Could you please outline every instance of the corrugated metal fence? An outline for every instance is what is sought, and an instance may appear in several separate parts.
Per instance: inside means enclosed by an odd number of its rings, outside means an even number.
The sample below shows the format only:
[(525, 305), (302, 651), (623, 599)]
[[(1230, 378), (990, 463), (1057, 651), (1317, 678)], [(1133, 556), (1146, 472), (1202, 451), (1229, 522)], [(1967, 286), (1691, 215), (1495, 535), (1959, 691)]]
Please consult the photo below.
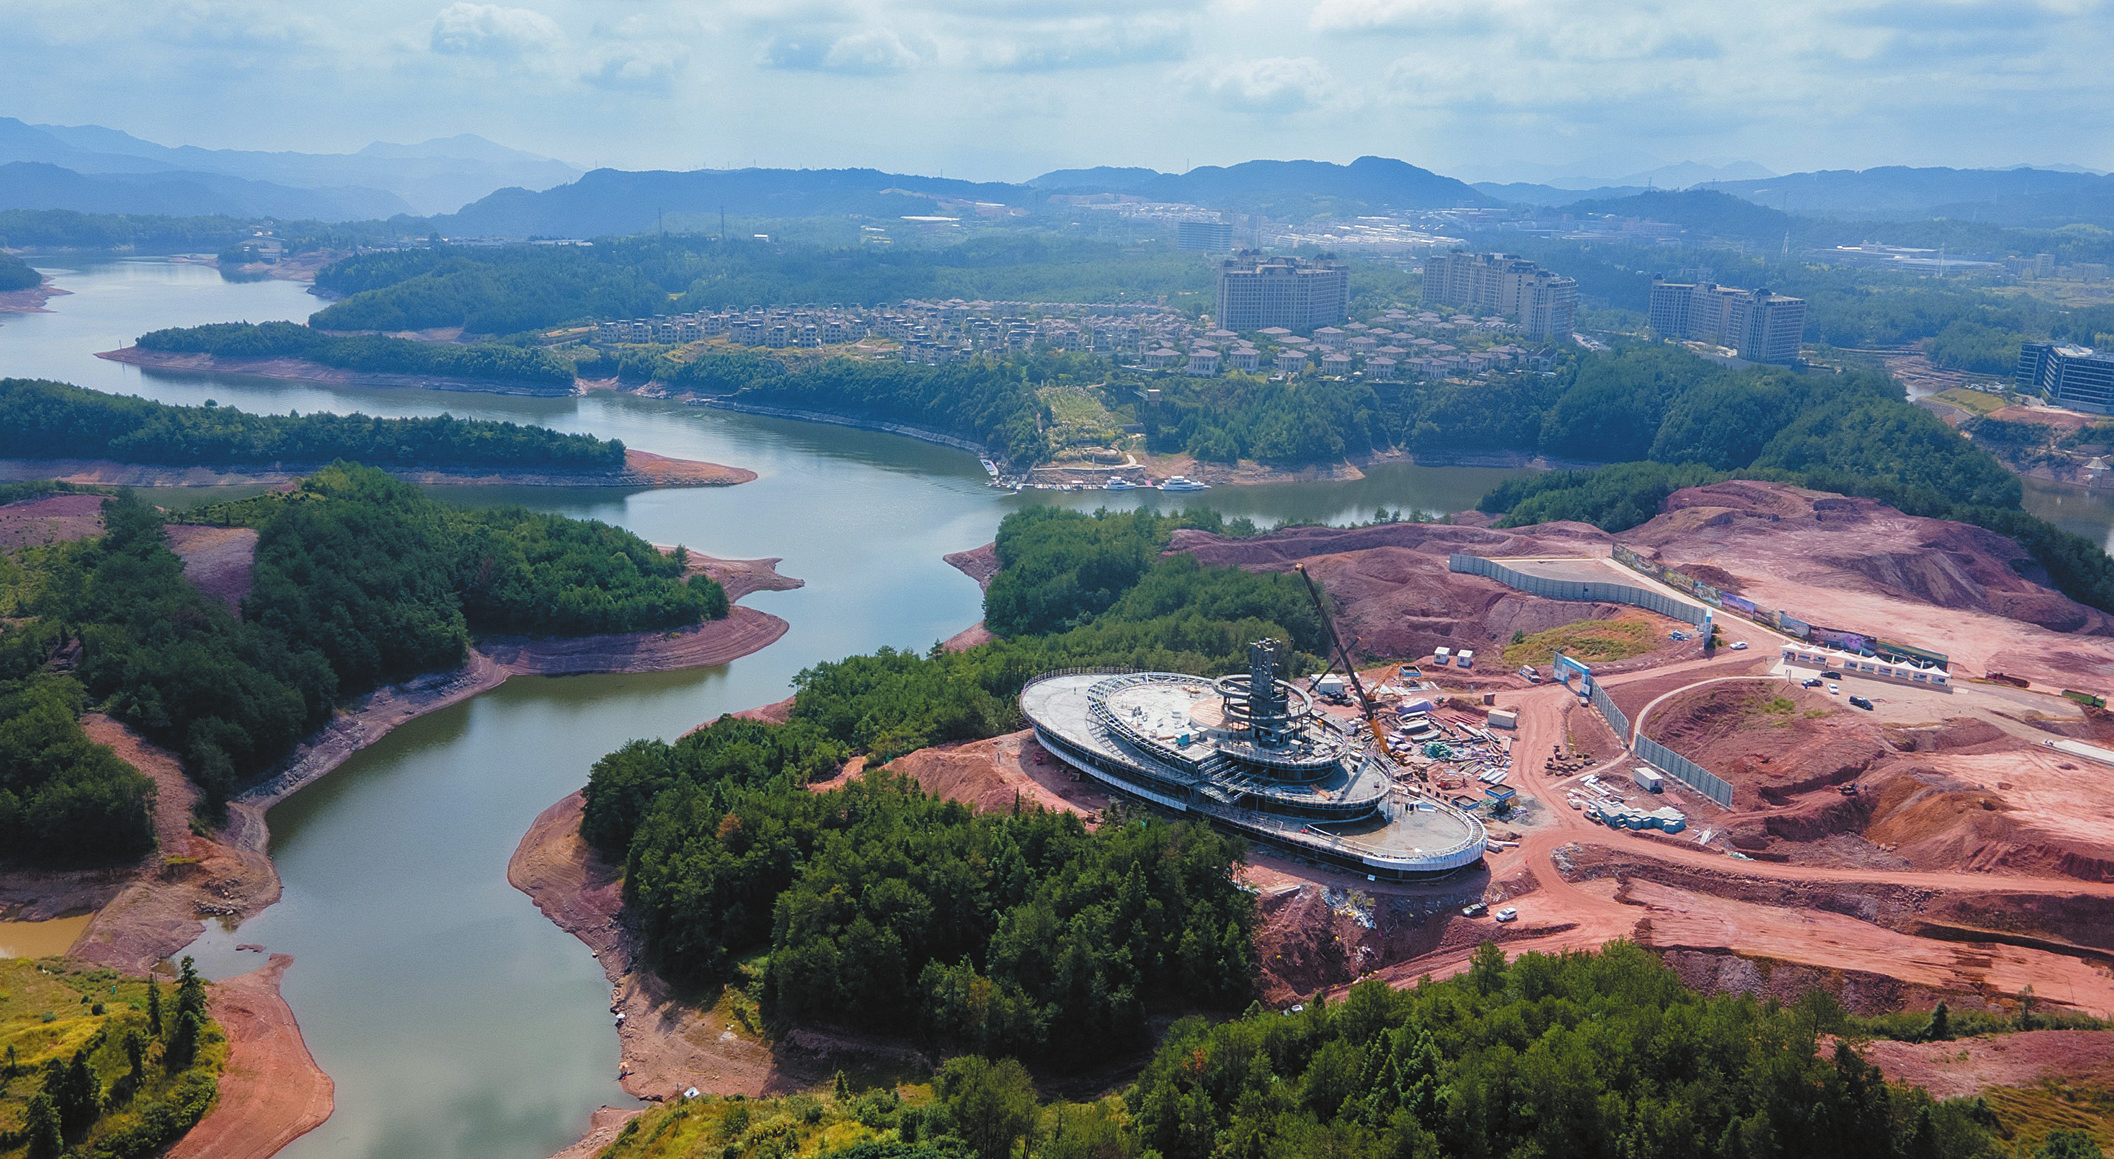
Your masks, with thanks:
[(1630, 722), (1596, 680), (1591, 687), (1589, 701), (1614, 731), (1616, 736), (1626, 744), (1630, 733)]
[(1560, 580), (1527, 574), (1485, 558), (1455, 552), (1449, 556), (1449, 570), (1453, 572), (1480, 575), (1533, 595), (1552, 599), (1617, 603), (1638, 607), (1698, 626), (1704, 623), (1710, 612), (1696, 604), (1650, 590), (1612, 582)]
[(1648, 737), (1638, 734), (1633, 740), (1632, 749), (1639, 757), (1666, 772), (1723, 807), (1730, 808), (1732, 803), (1732, 787), (1726, 782), (1695, 763)]
[[(1652, 591), (1615, 583), (1555, 580), (1526, 574), (1482, 557), (1456, 553), (1449, 556), (1449, 571), (1483, 576), (1543, 598), (1629, 604), (1700, 626), (1708, 615), (1702, 607)], [(1723, 807), (1731, 808), (1732, 788), (1726, 781), (1663, 745), (1641, 734), (1631, 737), (1631, 723), (1597, 682), (1592, 683), (1588, 702), (1603, 717), (1628, 750)]]

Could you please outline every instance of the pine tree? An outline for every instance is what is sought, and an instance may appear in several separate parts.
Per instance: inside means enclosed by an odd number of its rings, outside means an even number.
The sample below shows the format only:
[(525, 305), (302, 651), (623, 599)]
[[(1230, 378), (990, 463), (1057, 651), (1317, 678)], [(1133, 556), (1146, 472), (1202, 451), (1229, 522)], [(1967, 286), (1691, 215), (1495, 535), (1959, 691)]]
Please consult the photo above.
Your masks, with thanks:
[(57, 1159), (64, 1145), (59, 1114), (51, 1096), (40, 1092), (30, 1100), (25, 1115), (24, 1137), (28, 1143), (27, 1159)]
[(158, 979), (151, 977), (148, 979), (147, 1000), (147, 1015), (148, 1031), (153, 1037), (160, 1038), (163, 1032), (163, 1015), (161, 990)]

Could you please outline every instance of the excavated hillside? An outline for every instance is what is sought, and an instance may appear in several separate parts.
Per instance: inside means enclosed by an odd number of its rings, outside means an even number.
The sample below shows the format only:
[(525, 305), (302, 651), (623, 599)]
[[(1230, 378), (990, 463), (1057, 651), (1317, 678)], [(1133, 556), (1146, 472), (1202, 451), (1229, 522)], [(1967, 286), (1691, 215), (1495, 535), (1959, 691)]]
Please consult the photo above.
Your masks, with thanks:
[(1712, 683), (1671, 697), (1651, 710), (1646, 733), (1717, 773), (1733, 784), (1735, 814), (1727, 819), (1736, 848), (1801, 863), (2058, 875), (2098, 881), (2114, 880), (2114, 794), (2105, 777), (2076, 760), (2008, 734), (1987, 721), (1965, 718), (1912, 727), (1885, 727), (1830, 697), (1771, 680)]
[(1898, 636), (1902, 643), (1923, 644), (1954, 657), (1954, 672), (1971, 677), (1995, 670), (2027, 677), (2036, 686), (2097, 688), (2114, 686), (2114, 617), (2077, 603), (2049, 588), (2045, 572), (2012, 540), (1970, 525), (1906, 515), (1873, 501), (1810, 491), (1784, 484), (1735, 481), (1679, 491), (1668, 497), (1662, 515), (1616, 538), (1683, 569), (1707, 566), (1726, 574), (1743, 594), (1765, 608), (1785, 610), (1813, 623)]
[(1564, 522), (1507, 531), (1458, 525), (1399, 523), (1349, 529), (1297, 527), (1247, 539), (1231, 539), (1192, 530), (1176, 531), (1170, 550), (1189, 552), (1205, 564), (1284, 572), (1302, 561), (1338, 608), (1338, 629), (1365, 654), (1407, 658), (1430, 653), (1437, 646), (1491, 650), (1509, 642), (1517, 630), (1530, 634), (1584, 618), (1608, 619), (1624, 609), (1618, 605), (1556, 602), (1532, 597), (1486, 578), (1449, 572), (1446, 559), (1454, 552), (1490, 557), (1607, 555), (1611, 537), (1586, 524)]

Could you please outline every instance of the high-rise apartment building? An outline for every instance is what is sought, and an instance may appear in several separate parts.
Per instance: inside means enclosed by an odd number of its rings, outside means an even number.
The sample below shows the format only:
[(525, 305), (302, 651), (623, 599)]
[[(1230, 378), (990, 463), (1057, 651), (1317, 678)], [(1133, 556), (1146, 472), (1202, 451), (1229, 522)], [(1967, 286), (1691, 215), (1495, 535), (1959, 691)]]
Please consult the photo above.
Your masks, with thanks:
[(2114, 355), (2102, 354), (2079, 345), (2044, 343), (2023, 343), (2015, 378), (2018, 389), (2041, 394), (2062, 405), (2101, 414), (2114, 413)]
[(1266, 257), (1246, 251), (1220, 264), (1217, 285), (1217, 320), (1223, 330), (1252, 331), (1274, 326), (1306, 331), (1347, 321), (1348, 269), (1330, 258), (1311, 260), (1286, 257)]
[(1748, 290), (1707, 283), (1689, 284), (1654, 281), (1648, 305), (1649, 325), (1663, 338), (1706, 341), (1734, 349), (1738, 356), (1749, 361), (1783, 363), (1796, 361), (1803, 336), (1806, 301), (1765, 290)]
[(1177, 248), (1185, 251), (1225, 252), (1234, 249), (1234, 224), (1229, 221), (1199, 221), (1185, 220), (1177, 223)]
[(1424, 266), (1423, 299), (1427, 305), (1446, 305), (1488, 312), (1516, 319), (1531, 337), (1569, 340), (1574, 326), (1578, 287), (1574, 280), (1542, 269), (1535, 263), (1510, 254), (1453, 252), (1429, 256)]

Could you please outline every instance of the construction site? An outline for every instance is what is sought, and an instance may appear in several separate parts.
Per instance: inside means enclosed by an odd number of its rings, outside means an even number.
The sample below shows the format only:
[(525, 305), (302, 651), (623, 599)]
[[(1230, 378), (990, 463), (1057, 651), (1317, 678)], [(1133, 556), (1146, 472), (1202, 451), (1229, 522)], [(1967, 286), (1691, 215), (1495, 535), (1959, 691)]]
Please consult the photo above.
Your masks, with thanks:
[[(1374, 976), (1402, 985), (1463, 969), (1476, 945), (1494, 940), (1509, 952), (1582, 950), (1625, 938), (1653, 949), (1694, 986), (1790, 1000), (1818, 986), (1864, 1014), (1948, 1002), (1954, 1010), (2039, 1008), (2114, 1015), (2114, 719), (2099, 704), (2114, 680), (2114, 620), (2037, 582), (2017, 545), (1983, 530), (1778, 484), (1727, 483), (1675, 492), (1658, 518), (1618, 536), (1570, 522), (1502, 530), (1467, 523), (1291, 528), (1243, 540), (1179, 531), (1171, 548), (1212, 564), (1309, 573), (1328, 593), (1335, 625), (1357, 654), (1358, 697), (1337, 672), (1292, 681), (1338, 733), (1390, 751), (1396, 782), (1478, 821), (1486, 840), (1479, 861), (1437, 881), (1392, 881), (1279, 844), (1257, 842), (1244, 876), (1260, 897), (1264, 994), (1285, 1005)], [(908, 757), (898, 765), (952, 796), (992, 780), (1043, 787), (1040, 799), (1094, 815), (1109, 803), (1028, 734)], [(1461, 567), (1465, 556), (1575, 589), (1541, 595)], [(1821, 666), (1811, 626), (1872, 641), (1868, 656), (1829, 636)], [(1848, 655), (1909, 666), (1910, 679), (1840, 665)]]

